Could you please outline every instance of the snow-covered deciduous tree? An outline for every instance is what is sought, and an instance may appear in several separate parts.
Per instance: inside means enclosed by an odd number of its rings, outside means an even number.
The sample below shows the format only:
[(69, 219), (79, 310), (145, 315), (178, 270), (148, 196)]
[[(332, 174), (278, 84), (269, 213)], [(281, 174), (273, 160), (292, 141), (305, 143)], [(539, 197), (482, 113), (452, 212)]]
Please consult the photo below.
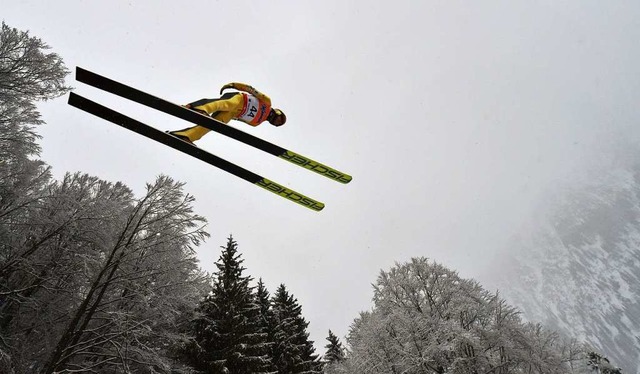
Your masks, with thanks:
[(352, 325), (347, 340), (349, 352), (341, 370), (352, 373), (457, 373), (462, 374), (473, 373), (582, 373), (585, 368), (578, 363), (584, 359), (583, 351), (573, 342), (560, 338), (557, 333), (543, 329), (540, 325), (524, 324), (520, 319), (516, 309), (508, 305), (498, 295), (486, 291), (475, 281), (460, 278), (455, 272), (424, 258), (414, 258), (410, 262), (397, 265), (387, 272), (382, 271), (374, 287), (374, 306), (371, 311), (361, 313)]
[(1, 164), (11, 163), (16, 156), (33, 155), (38, 154), (40, 149), (35, 140), (39, 137), (34, 130), (35, 126), (43, 124), (35, 105), (34, 101), (52, 99), (60, 96), (68, 92), (69, 88), (64, 85), (64, 78), (69, 73), (60, 57), (54, 53), (45, 53), (50, 47), (40, 39), (29, 35), (29, 33), (12, 28), (2, 22), (0, 28), (0, 156)]
[[(43, 161), (31, 159), (39, 154), (40, 148), (36, 141), (39, 137), (35, 131), (35, 127), (43, 123), (34, 101), (51, 99), (65, 94), (70, 89), (64, 86), (64, 79), (68, 72), (58, 55), (45, 52), (49, 47), (39, 39), (12, 28), (2, 22), (0, 29), (0, 240), (0, 267), (6, 276), (8, 263), (12, 260), (18, 250), (16, 246), (25, 233), (32, 206), (39, 204), (41, 198), (46, 192), (46, 187), (51, 178), (49, 170)], [(0, 281), (0, 292), (11, 292), (1, 287), (7, 283)]]
[[(113, 222), (108, 219), (99, 220), (99, 217), (119, 216), (119, 212), (129, 207), (132, 192), (120, 185), (112, 185), (89, 176), (76, 174), (66, 176), (60, 183), (52, 182), (47, 189), (47, 194), (41, 195), (36, 204), (30, 204), (28, 218), (19, 225), (9, 223), (8, 228), (14, 237), (4, 259), (0, 273), (6, 287), (4, 304), (1, 309), (1, 323), (17, 354), (14, 358), (18, 362), (41, 361), (50, 347), (55, 345), (58, 333), (84, 287), (85, 267), (96, 255), (94, 243), (108, 234)], [(32, 349), (18, 349), (21, 344)]]
[(64, 79), (68, 72), (59, 56), (54, 53), (44, 53), (50, 47), (37, 37), (29, 36), (29, 33), (12, 28), (2, 22), (0, 33), (0, 102), (19, 101), (48, 100), (59, 96), (70, 89), (64, 85)]
[(178, 370), (182, 364), (171, 358), (181, 339), (186, 340), (183, 328), (202, 293), (203, 277), (198, 268), (193, 249), (206, 235), (202, 229), (205, 220), (191, 212), (193, 198), (182, 193), (182, 185), (163, 175), (147, 187), (147, 195), (136, 201), (129, 189), (120, 183), (112, 184), (84, 174), (67, 174), (62, 181), (50, 183), (42, 196), (29, 209), (28, 219), (16, 227), (10, 226), (9, 232), (14, 235), (10, 249), (5, 252), (0, 273), (3, 280), (2, 304), (0, 308), (0, 324), (4, 343), (12, 351), (12, 366), (18, 372), (36, 372), (49, 373), (65, 370), (91, 370), (101, 372), (135, 370), (140, 373), (170, 368)]
[(69, 88), (64, 86), (64, 78), (68, 73), (61, 60), (55, 53), (45, 53), (49, 47), (39, 39), (10, 27), (2, 22), (0, 28), (0, 372), (13, 372), (16, 364), (15, 350), (11, 348), (14, 341), (8, 327), (17, 309), (17, 302), (24, 302), (24, 292), (33, 292), (33, 288), (23, 289), (8, 279), (12, 274), (11, 269), (28, 269), (29, 265), (27, 260), (17, 260), (25, 248), (21, 246), (29, 236), (29, 221), (33, 212), (44, 194), (51, 177), (49, 169), (44, 162), (32, 158), (39, 155), (40, 148), (36, 141), (39, 137), (34, 129), (43, 123), (34, 101), (51, 99), (67, 93)]
[[(50, 373), (65, 370), (127, 371), (150, 372), (167, 370), (178, 365), (170, 359), (170, 352), (181, 339), (179, 324), (187, 322), (186, 314), (196, 306), (202, 281), (193, 249), (207, 234), (201, 229), (205, 219), (192, 213), (192, 197), (181, 192), (183, 185), (161, 175), (153, 184), (149, 184), (144, 197), (119, 210), (104, 209), (104, 202), (114, 190), (103, 183), (82, 183), (78, 187), (94, 198), (97, 214), (75, 222), (78, 231), (65, 240), (64, 250), (73, 258), (64, 262), (76, 265), (67, 272), (55, 272), (69, 276), (64, 288), (68, 290), (61, 298), (66, 318), (59, 318), (55, 335), (41, 372)], [(93, 204), (77, 204), (85, 208)]]

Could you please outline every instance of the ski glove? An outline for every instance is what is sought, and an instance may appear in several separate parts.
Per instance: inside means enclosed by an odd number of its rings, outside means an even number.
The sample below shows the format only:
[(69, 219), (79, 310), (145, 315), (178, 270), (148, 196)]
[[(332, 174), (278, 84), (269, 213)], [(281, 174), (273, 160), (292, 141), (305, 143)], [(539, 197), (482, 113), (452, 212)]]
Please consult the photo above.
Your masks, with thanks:
[(222, 95), (223, 91), (226, 89), (235, 88), (233, 83), (229, 83), (222, 86), (222, 88), (220, 90), (220, 95)]

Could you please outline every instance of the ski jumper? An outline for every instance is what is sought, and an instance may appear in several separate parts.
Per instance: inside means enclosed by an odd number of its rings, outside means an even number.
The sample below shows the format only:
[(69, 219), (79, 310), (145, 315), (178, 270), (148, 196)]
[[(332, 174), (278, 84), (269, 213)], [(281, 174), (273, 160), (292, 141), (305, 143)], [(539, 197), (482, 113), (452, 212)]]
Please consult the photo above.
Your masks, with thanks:
[[(234, 82), (222, 86), (221, 93), (224, 89), (231, 88), (241, 91), (228, 93), (217, 99), (201, 99), (185, 106), (198, 111), (203, 111), (215, 119), (226, 124), (233, 119), (241, 121), (253, 126), (258, 126), (267, 119), (271, 109), (271, 102), (270, 98), (249, 85), (241, 83)], [(173, 134), (188, 137), (192, 142), (198, 140), (211, 130), (201, 126), (194, 126), (189, 128), (172, 132)]]

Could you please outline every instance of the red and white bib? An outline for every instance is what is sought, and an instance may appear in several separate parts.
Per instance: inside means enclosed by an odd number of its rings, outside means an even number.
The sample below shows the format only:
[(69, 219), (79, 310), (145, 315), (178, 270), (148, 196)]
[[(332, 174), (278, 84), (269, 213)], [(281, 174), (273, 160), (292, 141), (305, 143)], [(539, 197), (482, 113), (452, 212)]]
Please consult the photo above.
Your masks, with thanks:
[(270, 105), (254, 96), (246, 93), (242, 93), (243, 97), (243, 107), (241, 113), (235, 118), (246, 123), (253, 126), (257, 126), (262, 122), (266, 120), (269, 114), (271, 107)]

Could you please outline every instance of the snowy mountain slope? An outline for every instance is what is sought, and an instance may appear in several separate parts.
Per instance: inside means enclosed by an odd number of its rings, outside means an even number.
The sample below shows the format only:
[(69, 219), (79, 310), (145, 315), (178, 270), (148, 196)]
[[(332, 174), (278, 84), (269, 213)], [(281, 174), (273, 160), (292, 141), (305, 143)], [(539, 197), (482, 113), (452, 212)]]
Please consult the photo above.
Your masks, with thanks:
[(526, 319), (542, 323), (588, 342), (607, 356), (613, 364), (623, 368), (626, 373), (640, 373), (640, 167), (618, 169), (601, 174), (579, 189), (556, 195), (556, 200), (536, 221), (535, 226), (513, 240), (506, 254), (501, 261), (499, 278), (497, 285), (508, 300), (522, 310)]

